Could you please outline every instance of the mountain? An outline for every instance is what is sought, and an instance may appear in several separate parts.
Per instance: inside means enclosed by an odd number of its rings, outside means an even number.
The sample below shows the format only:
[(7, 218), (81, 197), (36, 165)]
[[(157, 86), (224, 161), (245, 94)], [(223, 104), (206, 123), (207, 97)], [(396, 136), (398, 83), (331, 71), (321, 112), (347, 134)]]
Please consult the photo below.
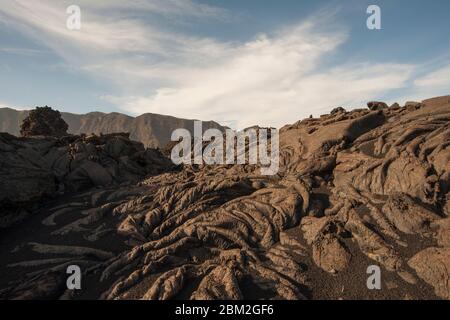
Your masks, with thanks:
[[(69, 133), (77, 135), (82, 134), (109, 134), (113, 133), (126, 132), (130, 133), (130, 139), (142, 142), (145, 146), (150, 148), (163, 147), (169, 142), (172, 132), (180, 127), (189, 130), (192, 134), (194, 126), (194, 120), (177, 118), (170, 116), (148, 113), (136, 117), (132, 117), (121, 113), (109, 113), (93, 112), (86, 114), (77, 114), (61, 112), (62, 118), (66, 121), (69, 126)], [(9, 108), (0, 108), (0, 132), (5, 132), (13, 135), (18, 136), (20, 131), (20, 126), (23, 120), (28, 115), (29, 111), (20, 111)], [(203, 129), (215, 128), (223, 131), (225, 128), (213, 121), (205, 121), (203, 124)]]

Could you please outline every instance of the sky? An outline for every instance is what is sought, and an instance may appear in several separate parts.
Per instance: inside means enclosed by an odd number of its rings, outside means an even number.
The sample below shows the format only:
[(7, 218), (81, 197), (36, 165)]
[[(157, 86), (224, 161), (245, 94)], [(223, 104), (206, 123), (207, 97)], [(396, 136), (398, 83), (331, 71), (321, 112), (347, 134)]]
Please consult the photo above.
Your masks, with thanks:
[[(0, 106), (23, 109), (47, 105), (64, 112), (83, 113), (94, 111), (126, 113), (133, 116), (145, 113), (157, 113), (192, 119), (213, 120), (236, 129), (255, 125), (279, 127), (312, 115), (317, 116), (341, 105), (348, 109), (363, 107), (370, 100), (402, 103), (409, 101), (450, 94), (450, 1), (446, 0), (343, 0), (339, 1), (301, 0), (137, 0), (133, 1), (113, 0), (0, 0)], [(369, 5), (378, 5), (381, 11), (381, 30), (368, 30), (366, 22), (370, 15), (366, 12)], [(81, 30), (71, 30), (67, 26), (69, 5), (77, 5), (81, 10)]]

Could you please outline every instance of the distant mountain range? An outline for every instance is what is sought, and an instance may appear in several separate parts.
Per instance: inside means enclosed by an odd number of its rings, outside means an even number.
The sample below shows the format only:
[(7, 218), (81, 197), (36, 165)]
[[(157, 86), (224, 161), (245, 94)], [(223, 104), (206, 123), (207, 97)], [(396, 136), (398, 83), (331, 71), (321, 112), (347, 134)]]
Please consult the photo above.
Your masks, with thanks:
[[(98, 135), (102, 133), (104, 134), (122, 132), (130, 132), (130, 139), (142, 142), (145, 146), (150, 148), (163, 147), (170, 141), (171, 134), (175, 129), (184, 128), (189, 130), (192, 134), (195, 120), (178, 118), (170, 116), (149, 113), (134, 117), (119, 113), (109, 113), (93, 112), (85, 114), (77, 114), (61, 112), (62, 118), (66, 121), (69, 126), (69, 133), (74, 134), (89, 134), (94, 133)], [(20, 126), (23, 120), (28, 115), (29, 111), (21, 111), (9, 108), (0, 108), (0, 132), (6, 132), (18, 136), (20, 135)], [(203, 129), (216, 128), (223, 131), (226, 128), (213, 121), (205, 121), (203, 124)]]

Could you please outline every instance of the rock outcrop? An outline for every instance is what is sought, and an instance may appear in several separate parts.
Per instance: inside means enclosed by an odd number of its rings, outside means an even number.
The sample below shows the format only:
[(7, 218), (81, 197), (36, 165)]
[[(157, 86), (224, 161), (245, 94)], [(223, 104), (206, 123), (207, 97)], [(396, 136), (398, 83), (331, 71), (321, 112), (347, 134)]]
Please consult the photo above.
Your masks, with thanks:
[(30, 112), (28, 116), (24, 120), (21, 126), (20, 134), (24, 137), (39, 136), (46, 136), (61, 137), (67, 135), (68, 126), (66, 122), (62, 119), (59, 111), (51, 109), (52, 108), (45, 106), (47, 107), (38, 107)]
[(438, 248), (431, 247), (417, 253), (408, 263), (417, 273), (421, 278), (434, 287), (436, 295), (448, 300), (450, 300), (450, 279), (449, 275), (450, 265), (450, 247)]
[(105, 187), (135, 182), (149, 175), (154, 175), (174, 169), (171, 161), (165, 157), (157, 150), (145, 149), (141, 143), (131, 141), (128, 134), (117, 134), (98, 136), (80, 136), (19, 138), (0, 132), (0, 227), (6, 227), (19, 220), (37, 205), (42, 204), (44, 200), (58, 197), (66, 193), (71, 193), (86, 190), (93, 187)]
[(388, 105), (384, 102), (372, 101), (374, 102), (370, 102), (367, 104), (369, 109), (373, 111), (377, 110), (381, 110), (389, 108), (388, 107)]

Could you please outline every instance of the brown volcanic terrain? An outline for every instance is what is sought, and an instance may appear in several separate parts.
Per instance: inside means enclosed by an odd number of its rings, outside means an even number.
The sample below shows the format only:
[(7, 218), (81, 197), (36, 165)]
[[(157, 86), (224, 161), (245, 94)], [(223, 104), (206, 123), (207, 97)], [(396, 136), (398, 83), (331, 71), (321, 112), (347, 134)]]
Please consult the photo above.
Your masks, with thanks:
[[(71, 113), (61, 112), (62, 117), (69, 126), (68, 132), (75, 135), (86, 134), (107, 134), (121, 132), (128, 132), (132, 140), (139, 141), (143, 143), (145, 147), (154, 148), (163, 147), (170, 142), (171, 135), (174, 130), (180, 128), (184, 128), (193, 133), (194, 120), (183, 119), (169, 116), (148, 113), (137, 117), (133, 117), (119, 113), (108, 113), (94, 112), (80, 115)], [(18, 136), (20, 131), (20, 125), (24, 119), (28, 116), (29, 111), (20, 111), (8, 108), (0, 108), (0, 132), (4, 132)], [(224, 131), (224, 127), (213, 121), (207, 121), (203, 122), (203, 129), (216, 128)]]
[[(283, 128), (280, 133), (280, 173), (275, 176), (261, 176), (257, 167), (248, 165), (174, 167), (157, 151), (147, 150), (123, 136), (54, 138), (17, 138), (7, 135), (0, 136), (1, 182), (0, 187), (2, 212), (30, 215), (23, 223), (1, 232), (0, 298), (8, 299), (62, 298), (67, 299), (348, 299), (450, 299), (450, 96), (404, 106), (369, 103), (370, 108), (347, 112), (340, 108), (318, 119), (307, 119)], [(66, 267), (75, 264), (83, 269), (82, 291), (66, 290)], [(367, 267), (371, 265), (381, 266), (382, 290), (367, 290)], [(57, 185), (45, 184), (54, 180)]]

